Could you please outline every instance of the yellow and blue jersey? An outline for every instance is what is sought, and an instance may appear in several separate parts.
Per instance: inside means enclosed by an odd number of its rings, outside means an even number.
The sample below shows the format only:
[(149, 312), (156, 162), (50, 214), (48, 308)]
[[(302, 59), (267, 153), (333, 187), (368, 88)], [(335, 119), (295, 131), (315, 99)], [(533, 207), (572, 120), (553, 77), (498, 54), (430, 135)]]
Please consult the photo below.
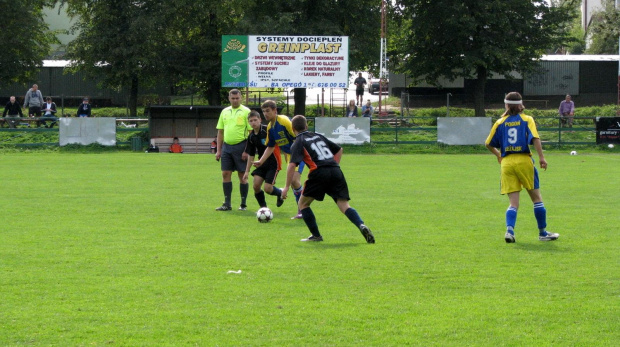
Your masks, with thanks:
[(534, 138), (539, 138), (534, 119), (530, 116), (521, 114), (515, 115), (506, 115), (495, 122), (485, 143), (495, 148), (500, 148), (501, 156), (505, 157), (510, 154), (516, 154), (518, 153), (532, 155), (529, 146), (533, 141)]
[(277, 115), (275, 122), (273, 123), (270, 122), (267, 126), (267, 135), (265, 143), (267, 147), (274, 147), (276, 144), (284, 153), (291, 154), (291, 147), (295, 139), (295, 135), (292, 128), (292, 124), (289, 118), (285, 116), (281, 115)]

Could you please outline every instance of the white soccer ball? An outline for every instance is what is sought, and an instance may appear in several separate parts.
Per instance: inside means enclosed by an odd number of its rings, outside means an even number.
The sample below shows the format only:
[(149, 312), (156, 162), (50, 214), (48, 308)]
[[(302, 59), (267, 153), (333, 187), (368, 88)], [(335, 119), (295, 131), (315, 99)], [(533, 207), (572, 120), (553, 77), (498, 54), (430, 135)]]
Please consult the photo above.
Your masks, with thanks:
[(608, 143), (608, 148), (611, 148), (609, 149), (614, 148), (614, 145), (610, 143), (609, 145)]
[(270, 209), (266, 207), (262, 207), (257, 211), (256, 216), (259, 222), (261, 223), (265, 223), (270, 222), (273, 218), (274, 217), (273, 213)]
[(572, 151), (571, 150), (570, 155), (577, 155), (577, 151)]

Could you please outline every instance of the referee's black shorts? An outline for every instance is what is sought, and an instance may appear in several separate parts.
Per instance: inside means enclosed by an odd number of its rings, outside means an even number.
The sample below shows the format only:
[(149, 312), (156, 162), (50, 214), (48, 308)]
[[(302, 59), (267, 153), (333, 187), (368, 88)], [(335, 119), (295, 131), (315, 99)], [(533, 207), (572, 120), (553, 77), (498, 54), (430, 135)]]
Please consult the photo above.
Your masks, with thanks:
[(339, 199), (350, 200), (347, 182), (342, 171), (337, 165), (333, 167), (319, 167), (309, 174), (306, 182), (305, 182), (302, 195), (313, 198), (319, 201), (323, 201), (325, 194), (329, 195), (335, 202)]

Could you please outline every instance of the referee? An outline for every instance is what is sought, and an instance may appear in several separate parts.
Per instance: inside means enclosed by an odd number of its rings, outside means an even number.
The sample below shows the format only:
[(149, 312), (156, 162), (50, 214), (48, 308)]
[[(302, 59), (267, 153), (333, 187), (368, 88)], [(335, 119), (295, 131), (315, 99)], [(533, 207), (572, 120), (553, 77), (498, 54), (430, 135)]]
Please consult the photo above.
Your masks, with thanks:
[(237, 171), (240, 183), (241, 202), (239, 210), (245, 211), (247, 208), (246, 201), (249, 189), (248, 181), (244, 177), (246, 167), (247, 153), (245, 153), (246, 141), (248, 133), (251, 129), (248, 120), (248, 115), (251, 110), (241, 104), (241, 92), (237, 89), (232, 89), (229, 93), (229, 100), (232, 106), (226, 107), (221, 113), (216, 128), (218, 130), (216, 160), (220, 161), (223, 181), (224, 203), (215, 211), (228, 211), (232, 209), (231, 204), (231, 197), (233, 188), (231, 179), (233, 171)]

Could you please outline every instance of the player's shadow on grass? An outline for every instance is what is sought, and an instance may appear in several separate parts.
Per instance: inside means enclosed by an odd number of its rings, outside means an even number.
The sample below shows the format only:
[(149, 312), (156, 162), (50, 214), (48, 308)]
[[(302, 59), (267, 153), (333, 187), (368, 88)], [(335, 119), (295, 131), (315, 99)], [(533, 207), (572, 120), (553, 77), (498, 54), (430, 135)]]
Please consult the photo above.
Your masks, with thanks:
[(569, 251), (565, 248), (558, 248), (558, 245), (555, 244), (555, 242), (561, 242), (559, 241), (554, 241), (542, 242), (538, 241), (529, 243), (518, 242), (514, 244), (515, 247), (523, 250), (535, 252), (551, 252), (556, 253), (561, 252), (565, 252)]
[(366, 244), (362, 243), (358, 243), (360, 244), (348, 242), (336, 243), (331, 243), (327, 241), (322, 241), (324, 242), (300, 242), (300, 247), (309, 247), (307, 246), (326, 249), (340, 249), (345, 248), (356, 247), (362, 245), (362, 246)]

